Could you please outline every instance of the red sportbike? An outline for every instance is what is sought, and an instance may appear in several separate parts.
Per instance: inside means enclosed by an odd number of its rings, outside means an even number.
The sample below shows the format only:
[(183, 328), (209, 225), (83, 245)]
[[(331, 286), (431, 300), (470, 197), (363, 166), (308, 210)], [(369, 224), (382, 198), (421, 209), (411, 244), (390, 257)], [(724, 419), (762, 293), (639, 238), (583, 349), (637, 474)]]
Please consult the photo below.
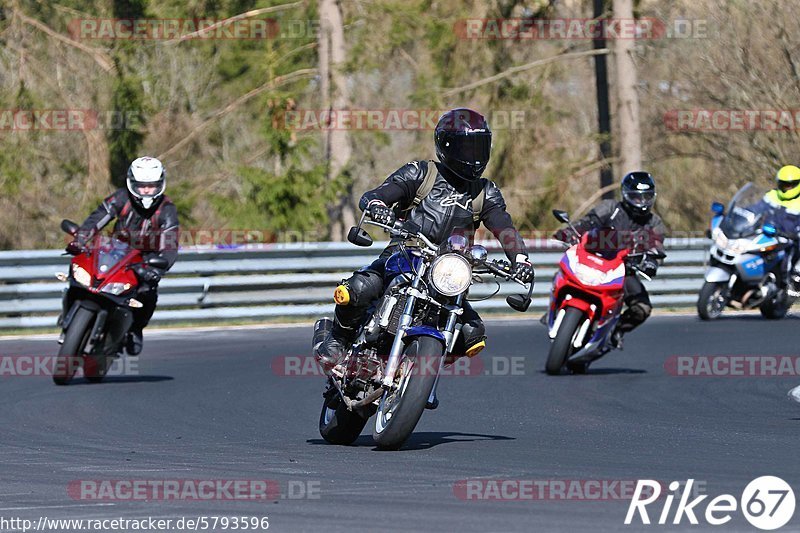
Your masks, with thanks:
[[(62, 333), (59, 339), (60, 349), (53, 371), (53, 381), (59, 385), (67, 385), (82, 364), (85, 377), (92, 382), (101, 382), (112, 363), (120, 354), (133, 321), (133, 309), (142, 307), (142, 303), (134, 298), (139, 284), (137, 270), (146, 266), (164, 269), (168, 267), (166, 259), (154, 256), (145, 262), (140, 251), (123, 240), (98, 234), (84, 249), (74, 250), (69, 273), (60, 273), (56, 275), (59, 280), (69, 282), (59, 323)], [(79, 229), (77, 224), (64, 219), (61, 225), (62, 230), (74, 237)]]
[[(611, 336), (619, 319), (624, 303), (624, 284), (626, 272), (629, 268), (648, 282), (651, 278), (640, 270), (636, 263), (644, 258), (644, 253), (633, 253), (628, 249), (611, 245), (615, 239), (608, 237), (608, 233), (590, 231), (580, 235), (570, 223), (568, 213), (554, 209), (553, 213), (559, 221), (569, 224), (578, 242), (567, 249), (554, 279), (551, 293), (549, 310), (546, 318), (551, 344), (545, 368), (547, 373), (553, 375), (560, 374), (565, 365), (572, 373), (585, 373), (590, 362), (602, 356), (612, 349)], [(662, 253), (647, 251), (652, 255), (663, 257)]]

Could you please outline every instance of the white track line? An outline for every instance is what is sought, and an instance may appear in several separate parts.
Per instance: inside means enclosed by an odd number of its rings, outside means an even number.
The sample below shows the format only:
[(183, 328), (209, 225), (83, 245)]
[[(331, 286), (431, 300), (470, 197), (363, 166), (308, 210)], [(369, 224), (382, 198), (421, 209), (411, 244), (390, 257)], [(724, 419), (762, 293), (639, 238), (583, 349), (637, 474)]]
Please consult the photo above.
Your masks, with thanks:
[(0, 508), (0, 511), (29, 510), (50, 509), (89, 507), (112, 506), (117, 504), (111, 503), (97, 503), (95, 504), (85, 504), (63, 505), (41, 506), (17, 507)]

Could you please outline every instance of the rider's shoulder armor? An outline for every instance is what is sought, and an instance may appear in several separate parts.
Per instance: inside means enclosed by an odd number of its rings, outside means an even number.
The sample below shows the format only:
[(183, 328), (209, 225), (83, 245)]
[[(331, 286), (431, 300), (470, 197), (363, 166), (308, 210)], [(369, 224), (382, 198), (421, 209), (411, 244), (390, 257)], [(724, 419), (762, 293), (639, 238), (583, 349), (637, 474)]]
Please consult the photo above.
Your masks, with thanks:
[(772, 189), (764, 197), (764, 201), (773, 207), (780, 208), (786, 211), (787, 214), (794, 215), (800, 215), (800, 196), (790, 200), (781, 200), (778, 196), (777, 190)]

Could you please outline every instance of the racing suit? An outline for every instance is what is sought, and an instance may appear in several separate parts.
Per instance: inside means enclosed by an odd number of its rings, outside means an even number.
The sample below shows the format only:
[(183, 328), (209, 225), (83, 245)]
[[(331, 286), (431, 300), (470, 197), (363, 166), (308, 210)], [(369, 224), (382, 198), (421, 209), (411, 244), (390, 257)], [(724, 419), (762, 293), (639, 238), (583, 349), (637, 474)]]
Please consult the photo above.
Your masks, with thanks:
[[(392, 208), (398, 218), (404, 218), (420, 227), (423, 234), (435, 244), (440, 244), (454, 234), (463, 234), (472, 240), (475, 231), (482, 222), (500, 242), (508, 258), (514, 263), (527, 260), (524, 241), (514, 226), (499, 188), (495, 183), (485, 178), (472, 181), (466, 181), (454, 176), (438, 162), (414, 160), (395, 171), (378, 187), (365, 193), (360, 199), (359, 207), (365, 211), (376, 201)], [(333, 335), (339, 339), (350, 339), (363, 320), (370, 304), (384, 293), (384, 264), (397, 247), (391, 242), (377, 260), (356, 272), (342, 283), (349, 294), (349, 303), (336, 305)], [(486, 328), (476, 311), (465, 301), (464, 312), (460, 319), (463, 325), (454, 353), (474, 355), (470, 348), (484, 345)], [(430, 192), (414, 207), (414, 199), (428, 172), (436, 172), (436, 177)], [(473, 212), (472, 203), (482, 190), (485, 195), (479, 216)]]
[[(113, 231), (115, 236), (128, 241), (134, 247), (142, 251), (145, 261), (154, 256), (161, 256), (168, 261), (168, 271), (175, 262), (178, 252), (179, 225), (177, 209), (167, 196), (162, 196), (156, 204), (146, 211), (130, 201), (127, 188), (120, 188), (104, 200), (100, 206), (91, 213), (81, 225), (76, 238), (81, 244), (85, 244), (111, 221), (116, 219)], [(133, 321), (132, 331), (141, 335), (141, 331), (148, 323), (156, 308), (158, 283), (166, 271), (153, 267), (147, 267), (141, 270), (140, 283), (136, 297), (144, 306), (133, 310)]]

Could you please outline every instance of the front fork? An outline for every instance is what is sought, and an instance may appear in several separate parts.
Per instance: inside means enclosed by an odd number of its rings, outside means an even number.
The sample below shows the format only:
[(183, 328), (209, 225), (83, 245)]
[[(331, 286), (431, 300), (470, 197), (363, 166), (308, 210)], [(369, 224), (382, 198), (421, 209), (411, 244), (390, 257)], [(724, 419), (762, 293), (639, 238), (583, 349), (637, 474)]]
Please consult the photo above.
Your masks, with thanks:
[(436, 406), (436, 395), (438, 384), (447, 355), (452, 352), (461, 329), (461, 325), (458, 322), (458, 318), (463, 311), (462, 306), (464, 298), (464, 292), (457, 297), (454, 306), (450, 308), (448, 318), (445, 327), (444, 333), (446, 344), (444, 353), (440, 361), (440, 365), (427, 403), (432, 406)]
[[(406, 330), (412, 325), (414, 307), (417, 297), (410, 293), (405, 304), (404, 310), (399, 322), (397, 333), (394, 339), (387, 363), (382, 385), (386, 389), (393, 388), (395, 374), (399, 365), (404, 344), (403, 340)], [(443, 334), (446, 342), (445, 351), (441, 359), (439, 372), (437, 376), (432, 395), (433, 396), (446, 355), (452, 348), (458, 335), (457, 326), (458, 317), (461, 313), (461, 308), (464, 298), (464, 293), (457, 297), (455, 304), (450, 310)], [(412, 282), (412, 287), (416, 292), (426, 271), (426, 264), (422, 263), (415, 278)]]
[[(382, 387), (388, 390), (393, 387), (395, 374), (400, 361), (400, 357), (404, 346), (403, 339), (405, 332), (411, 325), (413, 318), (413, 314), (416, 298), (413, 294), (409, 294), (406, 300), (404, 308), (392, 346), (387, 363), (384, 377), (382, 381)], [(417, 271), (417, 275), (412, 282), (412, 289), (418, 290), (426, 270), (426, 263), (421, 262)]]

